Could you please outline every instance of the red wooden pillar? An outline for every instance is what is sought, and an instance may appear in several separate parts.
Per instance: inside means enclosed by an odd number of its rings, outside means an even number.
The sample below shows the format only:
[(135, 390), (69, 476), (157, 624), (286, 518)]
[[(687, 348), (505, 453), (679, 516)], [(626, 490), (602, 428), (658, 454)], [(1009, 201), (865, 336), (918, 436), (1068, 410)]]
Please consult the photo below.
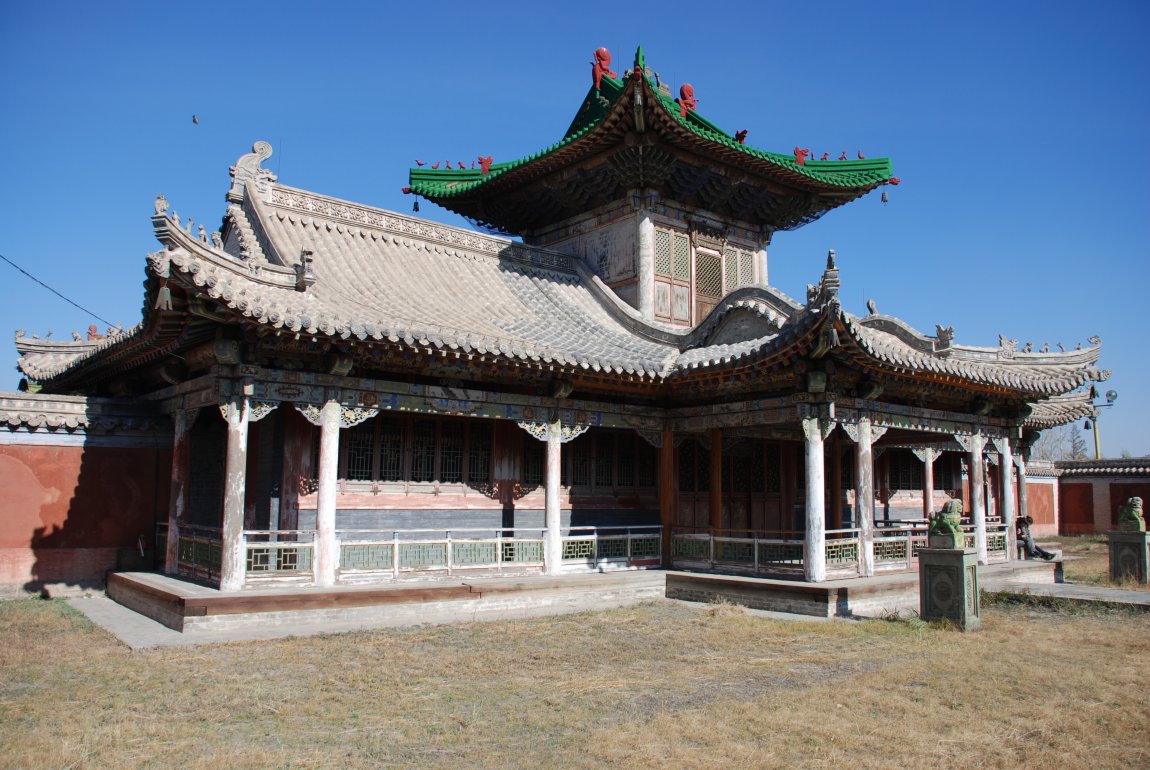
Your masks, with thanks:
[(664, 427), (659, 458), (659, 496), (660, 518), (663, 529), (662, 544), (663, 567), (671, 567), (671, 535), (676, 516), (676, 499), (677, 481), (675, 471), (674, 431), (669, 427)]
[(710, 463), (709, 518), (711, 531), (716, 532), (723, 527), (722, 506), (722, 436), (721, 429), (715, 428), (710, 430), (711, 438)]

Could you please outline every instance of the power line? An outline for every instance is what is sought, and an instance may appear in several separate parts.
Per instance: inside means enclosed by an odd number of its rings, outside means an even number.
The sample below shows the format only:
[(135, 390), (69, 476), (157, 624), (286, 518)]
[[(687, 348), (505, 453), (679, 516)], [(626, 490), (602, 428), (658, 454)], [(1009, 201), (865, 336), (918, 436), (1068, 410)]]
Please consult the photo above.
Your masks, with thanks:
[(0, 254), (1, 259), (35, 282), (75, 307), (102, 322), (110, 327), (115, 325), (91, 311), (85, 308), (34, 276), (15, 263), (10, 260), (2, 254)]

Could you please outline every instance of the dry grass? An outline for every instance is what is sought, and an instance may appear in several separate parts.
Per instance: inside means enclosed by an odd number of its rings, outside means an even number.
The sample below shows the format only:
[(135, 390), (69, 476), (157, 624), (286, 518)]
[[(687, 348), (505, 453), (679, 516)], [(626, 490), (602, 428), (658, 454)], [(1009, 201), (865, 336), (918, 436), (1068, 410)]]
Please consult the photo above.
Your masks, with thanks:
[(1141, 684), (1150, 644), (1150, 616), (1143, 613), (1008, 607), (986, 609), (983, 631), (966, 635), (917, 622), (801, 623), (764, 619), (720, 604), (701, 611), (666, 602), (607, 612), (527, 620), (196, 647), (131, 653), (59, 602), (25, 600), (0, 603), (0, 766), (17, 768), (470, 767), (999, 767), (1145, 767), (1150, 765), (1150, 693)]
[(1130, 580), (1111, 581), (1109, 577), (1109, 550), (1108, 541), (1105, 535), (1086, 535), (1082, 536), (1060, 536), (1064, 557), (1074, 557), (1063, 562), (1065, 579), (1069, 582), (1132, 590), (1147, 590), (1147, 586)]

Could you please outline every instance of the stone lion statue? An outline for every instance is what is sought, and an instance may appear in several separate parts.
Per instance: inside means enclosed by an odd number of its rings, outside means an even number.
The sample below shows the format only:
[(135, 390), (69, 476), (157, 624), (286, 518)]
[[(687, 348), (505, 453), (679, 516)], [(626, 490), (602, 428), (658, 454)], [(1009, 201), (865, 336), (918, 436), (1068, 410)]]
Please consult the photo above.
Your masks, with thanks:
[(964, 534), (961, 528), (961, 519), (963, 511), (963, 505), (961, 500), (951, 500), (946, 503), (942, 509), (931, 516), (929, 528), (930, 547), (951, 548), (960, 549), (964, 547)]
[(1146, 526), (1143, 514), (1143, 505), (1141, 497), (1130, 497), (1125, 504), (1119, 506), (1118, 525), (1120, 531), (1146, 531)]

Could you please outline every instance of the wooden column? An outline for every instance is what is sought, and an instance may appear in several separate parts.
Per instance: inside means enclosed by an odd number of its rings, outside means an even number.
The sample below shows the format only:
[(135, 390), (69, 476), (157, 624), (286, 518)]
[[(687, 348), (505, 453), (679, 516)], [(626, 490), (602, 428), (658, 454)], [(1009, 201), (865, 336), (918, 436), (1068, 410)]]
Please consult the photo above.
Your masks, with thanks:
[(933, 496), (934, 492), (933, 475), (933, 465), (940, 452), (932, 447), (913, 449), (914, 455), (924, 463), (923, 472), (922, 487), (923, 501), (922, 506), (923, 518), (930, 519), (933, 514)]
[(832, 477), (830, 487), (832, 496), (831, 507), (831, 529), (843, 529), (843, 513), (841, 479), (842, 475), (841, 448), (841, 435), (836, 431), (832, 443), (832, 466), (831, 471)]
[(805, 579), (809, 582), (823, 582), (826, 578), (825, 535), (825, 485), (823, 420), (814, 416), (802, 417), (806, 454), (806, 527), (804, 545), (804, 567)]
[(221, 565), (220, 572), (220, 590), (224, 592), (239, 591), (243, 587), (245, 579), (246, 550), (243, 535), (247, 458), (248, 428), (250, 407), (246, 394), (232, 395), (222, 408), (227, 424), (227, 439), (225, 459)]
[[(1028, 516), (1027, 484), (1026, 462), (1022, 455), (1018, 454), (1013, 456), (1013, 461), (1018, 469), (1018, 518), (1020, 519)], [(1017, 538), (1013, 526), (1008, 531), (1009, 546), (1010, 558), (1017, 558)]]
[(315, 552), (314, 565), (316, 586), (335, 586), (339, 554), (336, 532), (336, 508), (338, 492), (338, 477), (339, 436), (341, 424), (341, 405), (337, 399), (329, 396), (320, 410), (320, 435)]
[(1014, 463), (1009, 438), (995, 438), (994, 443), (999, 452), (999, 467), (1001, 494), (1001, 502), (1000, 515), (1005, 528), (1007, 551), (1007, 560), (1011, 560), (1015, 551), (1014, 545), (1015, 501), (1013, 471)]
[(979, 564), (984, 566), (988, 563), (986, 531), (986, 509), (984, 485), (983, 435), (975, 434), (969, 437), (969, 453), (968, 457), (969, 465), (972, 506), (971, 516), (975, 529), (975, 545)]
[(780, 524), (779, 529), (788, 532), (795, 530), (794, 521), (795, 491), (796, 484), (795, 473), (795, 445), (787, 440), (779, 443), (780, 465)]
[(722, 513), (723, 496), (722, 491), (722, 450), (723, 442), (721, 429), (715, 428), (710, 430), (710, 455), (709, 472), (710, 480), (709, 503), (709, 520), (712, 533), (716, 535), (723, 526)]
[(659, 457), (659, 494), (660, 520), (663, 528), (662, 539), (662, 565), (669, 569), (672, 565), (671, 553), (672, 531), (676, 517), (676, 502), (677, 480), (675, 474), (674, 432), (670, 427), (665, 427), (662, 433), (662, 444)]
[(873, 533), (874, 511), (874, 471), (872, 441), (873, 435), (870, 417), (862, 416), (856, 426), (844, 426), (856, 444), (855, 455), (855, 475), (856, 525), (860, 532), (860, 574), (866, 578), (874, 575), (874, 537)]
[(284, 452), (281, 483), (280, 528), (287, 530), (299, 530), (299, 499), (301, 480), (314, 478), (314, 469), (311, 468), (311, 426), (293, 408), (282, 411), (284, 443)]
[(171, 415), (173, 426), (173, 444), (168, 524), (164, 564), (166, 574), (174, 575), (178, 573), (178, 548), (180, 527), (186, 512), (190, 463), (190, 430), (198, 410), (186, 410), (178, 407)]
[(547, 575), (557, 575), (561, 574), (562, 556), (561, 514), (559, 496), (559, 488), (562, 467), (561, 460), (562, 426), (557, 418), (547, 424), (546, 445), (545, 490), (545, 570)]

